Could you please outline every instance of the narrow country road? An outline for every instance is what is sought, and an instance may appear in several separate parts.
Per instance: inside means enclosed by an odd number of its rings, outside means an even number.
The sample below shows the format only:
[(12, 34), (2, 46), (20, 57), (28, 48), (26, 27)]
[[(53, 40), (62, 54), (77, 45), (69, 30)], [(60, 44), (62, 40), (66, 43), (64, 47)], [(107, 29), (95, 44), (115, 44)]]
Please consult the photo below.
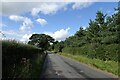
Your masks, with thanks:
[(97, 69), (93, 68), (90, 67), (82, 63), (80, 63), (74, 60), (67, 58), (64, 57), (57, 54), (50, 54), (50, 51), (49, 54), (48, 54), (44, 64), (43, 71), (41, 77), (42, 78), (46, 79), (51, 78), (56, 78), (58, 80), (62, 78), (62, 79), (65, 78), (65, 80), (74, 79), (72, 78), (76, 79), (81, 80), (79, 79), (84, 80), (99, 80), (101, 78), (107, 80), (117, 80), (115, 76), (112, 75)]

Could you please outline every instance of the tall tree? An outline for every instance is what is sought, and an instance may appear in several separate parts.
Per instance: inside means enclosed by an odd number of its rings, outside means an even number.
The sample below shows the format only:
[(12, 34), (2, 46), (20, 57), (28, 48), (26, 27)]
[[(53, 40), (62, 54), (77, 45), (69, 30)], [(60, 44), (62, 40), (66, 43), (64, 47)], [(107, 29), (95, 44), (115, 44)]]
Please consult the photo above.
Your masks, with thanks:
[(83, 37), (85, 35), (84, 31), (85, 32), (81, 26), (79, 30), (80, 31), (77, 31), (75, 35), (79, 37)]
[(101, 29), (101, 30), (105, 30), (106, 28), (105, 17), (106, 19), (107, 14), (104, 15), (101, 11), (99, 11), (96, 13), (96, 17), (95, 21), (99, 26)]
[(27, 43), (33, 45), (34, 45), (45, 50), (49, 48), (48, 47), (51, 45), (49, 44), (54, 42), (54, 40), (51, 36), (43, 34), (33, 34), (29, 39), (31, 40)]

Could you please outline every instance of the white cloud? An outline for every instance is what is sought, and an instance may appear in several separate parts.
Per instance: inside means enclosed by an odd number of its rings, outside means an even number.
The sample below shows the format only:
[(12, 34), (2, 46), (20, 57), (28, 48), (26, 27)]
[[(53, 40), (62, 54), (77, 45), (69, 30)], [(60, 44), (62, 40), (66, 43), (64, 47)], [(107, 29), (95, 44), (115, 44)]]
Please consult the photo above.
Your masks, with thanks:
[(3, 2), (119, 2), (119, 0), (89, 0), (91, 1), (87, 0), (28, 0), (30, 1), (26, 0), (0, 0)]
[(2, 33), (6, 35), (19, 36), (20, 38), (21, 34), (17, 34), (19, 33), (13, 30), (5, 30), (7, 31), (2, 31)]
[(21, 16), (16, 15), (13, 15), (9, 16), (9, 19), (16, 21), (24, 21), (25, 18)]
[(1, 8), (0, 13), (2, 15), (6, 15), (4, 16), (8, 15), (6, 16), (13, 15), (18, 15), (28, 12), (30, 12), (32, 8), (36, 6), (37, 3), (23, 2), (4, 2), (3, 2), (1, 7), (0, 5), (0, 10)]
[(79, 2), (75, 3), (72, 5), (72, 9), (80, 9), (88, 7), (94, 3), (92, 2), (80, 2), (78, 3)]
[(38, 9), (40, 8), (33, 8), (31, 12), (31, 13), (33, 16), (37, 16), (40, 10)]
[(3, 39), (1, 40), (8, 39), (20, 41), (24, 43), (29, 41), (29, 38), (33, 35), (31, 34), (36, 34), (34, 33), (25, 34), (18, 31), (12, 30), (5, 30), (7, 31), (2, 31), (2, 33), (6, 36), (1, 38)]
[(33, 22), (31, 21), (32, 20), (27, 17), (20, 16), (16, 15), (12, 15), (8, 17), (10, 18), (8, 19), (15, 21), (21, 21), (22, 23), (20, 27), (19, 26), (19, 31), (9, 30), (5, 31), (1, 31), (6, 35), (8, 36), (4, 37), (2, 38), (4, 39), (13, 39), (26, 43), (24, 42), (28, 42), (30, 36), (32, 35), (31, 31), (32, 25), (33, 27)]
[(32, 20), (26, 17), (16, 15), (12, 15), (8, 17), (10, 18), (9, 19), (16, 21), (22, 21), (23, 22), (19, 29), (20, 31), (25, 32), (29, 32), (32, 26), (33, 26), (33, 22), (31, 21)]
[(20, 31), (24, 32), (28, 31), (28, 33), (33, 25), (33, 23), (29, 18), (25, 18), (22, 24), (19, 29)]
[(7, 26), (7, 25), (1, 22), (0, 23), (0, 28)]
[(33, 33), (29, 34), (24, 34), (20, 40), (21, 42), (25, 42), (24, 43), (29, 41), (29, 38), (33, 35), (31, 34), (35, 34)]
[(62, 29), (55, 32), (45, 32), (45, 34), (49, 35), (55, 39), (55, 40), (62, 41), (66, 39), (68, 36), (69, 38), (69, 29), (71, 28), (66, 28), (68, 29)]
[(53, 14), (57, 12), (58, 10), (66, 8), (64, 7), (67, 6), (68, 3), (41, 3), (40, 5), (32, 9), (31, 14), (34, 16), (38, 15), (39, 13), (48, 14)]
[(45, 19), (39, 18), (40, 19), (35, 20), (43, 26), (47, 24), (47, 21)]
[[(48, 2), (50, 3), (46, 2), (31, 2), (33, 3), (29, 2), (3, 2), (1, 7), (0, 5), (0, 15), (8, 15), (6, 16), (13, 15), (18, 15), (26, 13), (31, 12), (31, 15), (36, 16), (41, 13), (44, 14), (53, 14), (61, 10), (65, 10), (64, 11), (68, 9), (67, 5), (68, 6), (70, 3), (73, 9), (80, 9), (90, 6), (93, 2), (90, 0), (91, 1), (87, 0), (85, 2), (81, 0), (83, 2), (72, 3), (74, 2), (60, 2), (62, 3), (58, 2)], [(93, 0), (95, 1), (97, 0)], [(69, 8), (71, 8), (70, 6)]]
[(64, 7), (64, 11), (65, 11), (69, 8), (66, 7)]
[(63, 8), (68, 4), (66, 3), (58, 3), (52, 2), (46, 3), (48, 2), (41, 2), (43, 3), (39, 2), (10, 2), (6, 3), (8, 2), (4, 2), (3, 2), (1, 7), (0, 5), (0, 15), (6, 15), (4, 16), (8, 15), (6, 16), (13, 15), (18, 15), (23, 14), (27, 12), (32, 12), (30, 13), (34, 16), (38, 15), (38, 13), (47, 14), (55, 13), (59, 10)]
[(5, 35), (2, 36), (2, 40), (7, 39), (13, 39), (11, 40), (15, 39), (18, 40), (18, 38), (22, 36), (22, 34), (16, 31), (12, 30), (2, 30), (2, 33)]
[(5, 39), (14, 39), (18, 41), (20, 41), (25, 37), (23, 37), (25, 34), (21, 32), (13, 30), (5, 30), (1, 32), (6, 36), (2, 38)]

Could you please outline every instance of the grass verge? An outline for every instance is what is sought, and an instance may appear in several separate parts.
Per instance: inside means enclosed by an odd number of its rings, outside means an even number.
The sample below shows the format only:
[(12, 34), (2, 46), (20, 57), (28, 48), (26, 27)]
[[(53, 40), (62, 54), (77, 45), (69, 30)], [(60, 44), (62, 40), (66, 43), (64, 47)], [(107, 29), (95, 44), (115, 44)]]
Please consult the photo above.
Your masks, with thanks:
[(120, 73), (118, 73), (118, 68), (119, 70), (118, 63), (119, 62), (111, 61), (104, 61), (97, 59), (92, 59), (88, 58), (85, 56), (79, 55), (75, 55), (64, 53), (60, 54), (66, 57), (68, 57), (83, 63), (88, 64), (88, 65), (93, 66), (104, 71), (106, 71), (114, 74), (117, 75), (119, 74), (120, 76)]

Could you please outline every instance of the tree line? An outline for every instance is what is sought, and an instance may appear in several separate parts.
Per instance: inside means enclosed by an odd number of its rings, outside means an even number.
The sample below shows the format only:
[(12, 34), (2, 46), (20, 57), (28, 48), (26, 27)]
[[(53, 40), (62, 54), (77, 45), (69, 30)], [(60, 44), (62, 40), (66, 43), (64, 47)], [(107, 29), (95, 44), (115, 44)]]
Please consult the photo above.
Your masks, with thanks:
[(97, 11), (95, 19), (93, 20), (90, 19), (89, 26), (85, 29), (82, 28), (84, 27), (80, 27), (80, 29), (72, 36), (71, 36), (64, 41), (58, 42), (58, 43), (54, 45), (56, 49), (54, 50), (58, 50), (60, 48), (57, 46), (64, 46), (63, 51), (64, 52), (70, 53), (74, 54), (85, 55), (91, 58), (98, 58), (102, 60), (111, 60), (118, 61), (118, 46), (120, 39), (119, 41), (120, 27), (120, 8), (114, 10), (117, 12), (110, 16), (107, 16), (107, 14), (105, 14), (101, 11)]
[[(85, 29), (81, 26), (79, 30), (72, 36), (71, 36), (64, 41), (59, 42), (54, 40), (51, 36), (43, 34), (33, 34), (30, 38), (30, 42), (29, 40), (28, 44), (34, 45), (38, 47), (43, 49), (44, 50), (53, 50), (57, 52), (63, 52), (61, 51), (68, 53), (75, 55), (75, 54), (80, 55), (84, 55), (91, 58), (97, 58), (105, 61), (106, 60), (111, 60), (118, 61), (118, 46), (120, 39), (119, 41), (120, 25), (120, 8), (115, 9), (116, 13), (115, 13), (110, 16), (109, 16), (101, 11), (97, 11), (95, 19), (93, 20), (90, 19), (89, 24), (89, 26)], [(52, 45), (49, 44), (52, 43)]]

